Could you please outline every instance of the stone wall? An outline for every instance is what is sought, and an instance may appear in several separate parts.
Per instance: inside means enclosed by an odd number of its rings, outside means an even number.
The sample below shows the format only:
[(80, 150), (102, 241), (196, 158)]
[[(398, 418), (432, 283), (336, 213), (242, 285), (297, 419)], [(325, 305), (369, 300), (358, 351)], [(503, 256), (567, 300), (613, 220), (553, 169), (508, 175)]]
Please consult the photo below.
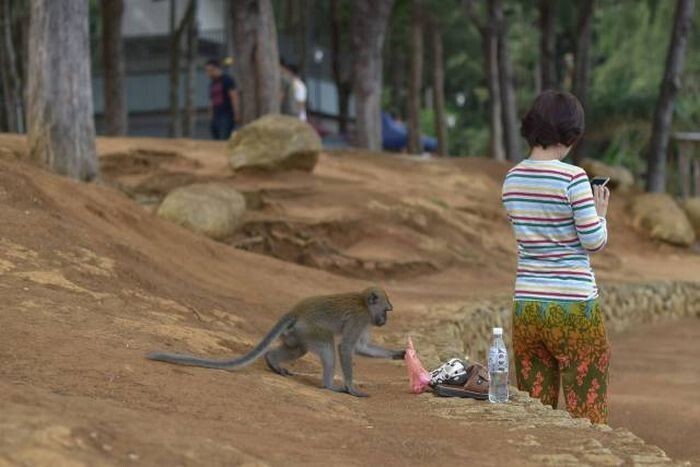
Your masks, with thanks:
[(421, 395), (432, 406), (431, 413), (465, 427), (465, 442), (469, 442), (468, 431), (471, 427), (486, 422), (502, 426), (503, 442), (516, 445), (522, 450), (518, 465), (581, 466), (599, 466), (686, 465), (672, 460), (658, 447), (648, 444), (625, 428), (612, 428), (606, 425), (593, 425), (585, 418), (573, 418), (565, 411), (542, 405), (537, 399), (530, 398), (527, 393), (512, 389), (511, 399), (508, 404), (495, 404), (469, 399), (433, 397), (427, 394)]
[[(511, 335), (512, 298), (508, 295), (475, 299), (466, 304), (444, 305), (437, 306), (430, 310), (430, 320), (424, 327), (412, 333), (415, 345), (427, 366), (454, 357), (467, 357), (473, 361), (484, 362), (486, 353), (490, 344), (492, 328), (496, 326), (502, 326), (508, 341)], [(663, 282), (609, 285), (601, 288), (601, 303), (609, 332), (620, 332), (633, 325), (689, 317), (700, 317), (700, 282)]]

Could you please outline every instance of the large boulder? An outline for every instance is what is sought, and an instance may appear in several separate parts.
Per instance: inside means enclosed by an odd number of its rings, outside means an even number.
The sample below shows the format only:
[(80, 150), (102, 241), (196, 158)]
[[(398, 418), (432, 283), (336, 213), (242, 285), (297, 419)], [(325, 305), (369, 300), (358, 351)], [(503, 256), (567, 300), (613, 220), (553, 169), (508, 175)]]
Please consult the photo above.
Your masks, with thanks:
[(635, 197), (632, 203), (632, 216), (634, 225), (647, 231), (653, 238), (673, 244), (684, 246), (689, 246), (695, 241), (695, 232), (685, 213), (671, 196), (663, 193), (648, 193)]
[(231, 167), (235, 170), (246, 168), (266, 170), (278, 170), (295, 169), (307, 171), (312, 171), (317, 162), (319, 153), (322, 149), (321, 140), (314, 128), (308, 124), (294, 117), (279, 115), (267, 115), (250, 123), (234, 133), (229, 142), (230, 155), (229, 160)]
[(610, 179), (608, 185), (612, 190), (626, 191), (630, 190), (634, 185), (635, 181), (634, 176), (630, 170), (622, 166), (612, 166), (597, 160), (591, 159), (583, 159), (581, 166), (586, 172), (590, 178), (597, 177), (609, 177)]
[(689, 220), (691, 224), (695, 229), (696, 235), (700, 236), (700, 197), (693, 197), (688, 199), (684, 202), (683, 207)]
[(162, 202), (157, 211), (159, 216), (183, 226), (195, 232), (203, 234), (214, 239), (222, 239), (232, 235), (241, 222), (242, 217), (246, 209), (246, 202), (243, 195), (229, 186), (216, 183), (192, 184), (191, 185), (178, 188), (170, 192)]

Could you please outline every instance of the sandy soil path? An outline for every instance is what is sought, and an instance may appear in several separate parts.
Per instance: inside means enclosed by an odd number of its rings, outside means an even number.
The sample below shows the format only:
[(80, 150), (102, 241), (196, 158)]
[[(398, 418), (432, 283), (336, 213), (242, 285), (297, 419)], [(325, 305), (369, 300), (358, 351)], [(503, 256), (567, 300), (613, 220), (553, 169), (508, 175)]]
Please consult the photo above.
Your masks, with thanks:
[(691, 461), (693, 465), (700, 465), (700, 445), (697, 441), (700, 431), (700, 347), (700, 319), (687, 319), (682, 321), (652, 324), (635, 327), (624, 333), (612, 337), (613, 351), (610, 388), (611, 426), (615, 427), (622, 426), (627, 427), (646, 441), (659, 446), (675, 459)]

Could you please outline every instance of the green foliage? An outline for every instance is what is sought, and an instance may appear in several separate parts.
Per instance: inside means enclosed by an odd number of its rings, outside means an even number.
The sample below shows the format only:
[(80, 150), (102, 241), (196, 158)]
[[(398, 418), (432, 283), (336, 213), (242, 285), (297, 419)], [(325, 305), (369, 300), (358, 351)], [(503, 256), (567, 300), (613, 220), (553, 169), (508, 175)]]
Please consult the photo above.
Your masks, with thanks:
[[(671, 33), (676, 2), (669, 0), (597, 0), (594, 14), (591, 53), (592, 63), (587, 109), (587, 143), (591, 155), (613, 163), (623, 164), (636, 171), (643, 170), (643, 155), (650, 136), (651, 122), (658, 95)], [(445, 62), (445, 95), (448, 112), (456, 118), (456, 125), (449, 129), (450, 153), (454, 155), (483, 155), (488, 147), (488, 95), (480, 33), (466, 15), (461, 1), (441, 0), (425, 0), (427, 15), (442, 26)], [(519, 116), (523, 114), (535, 96), (535, 82), (539, 57), (538, 3), (530, 0), (503, 0), (508, 27), (508, 38), (513, 65)], [(676, 102), (674, 129), (678, 131), (700, 129), (700, 40), (700, 9), (698, 7), (690, 37), (683, 76), (683, 84)], [(571, 69), (565, 66), (565, 55), (573, 54), (578, 10), (575, 2), (560, 1), (557, 16), (557, 55), (558, 73), (563, 86), (569, 86)], [(397, 0), (391, 22), (385, 63), (396, 58), (395, 54), (404, 54), (403, 73), (408, 76), (411, 0)], [(393, 88), (388, 69), (383, 81), (386, 88), (384, 103), (387, 107), (403, 109), (404, 103), (395, 98), (406, 94)], [(424, 86), (430, 87), (431, 66), (430, 47), (426, 37)], [(432, 109), (426, 109), (422, 116), (423, 129), (428, 134), (433, 134)], [(462, 107), (457, 105), (456, 96), (463, 93), (466, 101)]]
[[(601, 149), (602, 157), (612, 162), (625, 164), (633, 170), (642, 170), (643, 158), (650, 137), (651, 123), (659, 91), (672, 30), (675, 2), (657, 1), (637, 2), (633, 9), (628, 2), (607, 1), (603, 2), (596, 15), (596, 35), (593, 49), (594, 57), (590, 88), (590, 104), (587, 119), (593, 139)], [(700, 125), (700, 88), (697, 83), (700, 78), (700, 58), (697, 53), (700, 42), (700, 34), (696, 31), (691, 31), (683, 76), (683, 85), (677, 98), (674, 125), (675, 130), (697, 130)]]

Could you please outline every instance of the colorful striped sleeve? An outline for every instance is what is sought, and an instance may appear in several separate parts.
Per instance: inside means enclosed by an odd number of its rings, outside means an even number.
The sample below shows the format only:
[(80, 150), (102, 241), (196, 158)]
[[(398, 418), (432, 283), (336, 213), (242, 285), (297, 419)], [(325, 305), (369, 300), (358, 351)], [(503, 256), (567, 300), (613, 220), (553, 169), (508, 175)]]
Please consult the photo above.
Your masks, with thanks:
[(574, 222), (577, 235), (583, 248), (589, 252), (593, 253), (602, 250), (606, 244), (607, 240), (607, 231), (606, 222), (604, 218), (598, 216), (595, 206), (593, 195), (589, 180), (585, 172), (581, 169), (580, 172), (574, 175), (567, 188), (567, 196), (573, 212)]

